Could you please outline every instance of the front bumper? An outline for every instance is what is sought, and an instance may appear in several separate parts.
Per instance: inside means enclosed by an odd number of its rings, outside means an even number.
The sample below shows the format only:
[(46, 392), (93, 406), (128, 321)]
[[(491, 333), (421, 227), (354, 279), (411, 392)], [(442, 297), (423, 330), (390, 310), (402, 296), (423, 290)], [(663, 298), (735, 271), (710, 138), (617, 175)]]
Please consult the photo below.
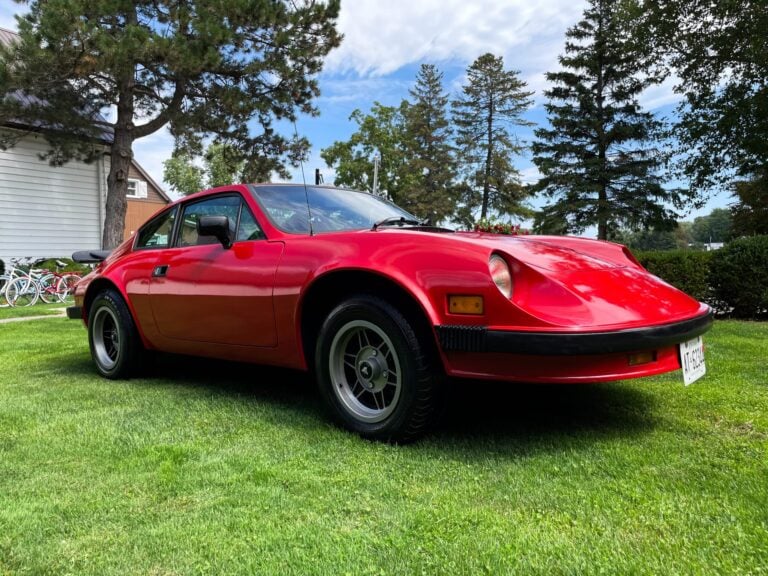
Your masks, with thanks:
[(600, 355), (662, 349), (694, 338), (708, 331), (713, 322), (713, 314), (710, 310), (706, 314), (679, 322), (657, 326), (612, 331), (594, 332), (545, 332), (490, 330), (481, 326), (442, 325), (436, 327), (439, 344), (444, 352), (487, 353), (505, 353), (540, 356), (565, 356)]

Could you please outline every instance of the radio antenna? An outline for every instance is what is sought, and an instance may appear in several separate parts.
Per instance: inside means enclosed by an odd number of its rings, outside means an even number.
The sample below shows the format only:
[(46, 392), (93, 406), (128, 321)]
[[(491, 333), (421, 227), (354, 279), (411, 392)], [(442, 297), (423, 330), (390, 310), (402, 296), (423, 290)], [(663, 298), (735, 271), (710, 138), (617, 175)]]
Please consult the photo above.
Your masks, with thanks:
[[(308, 189), (305, 176), (303, 161), (301, 157), (299, 157), (302, 178), (305, 195), (305, 199), (307, 208), (307, 212), (310, 236), (314, 236), (313, 230), (311, 209), (309, 200)], [(295, 135), (295, 139), (297, 143), (299, 138), (297, 128), (296, 120), (294, 117), (293, 122)]]

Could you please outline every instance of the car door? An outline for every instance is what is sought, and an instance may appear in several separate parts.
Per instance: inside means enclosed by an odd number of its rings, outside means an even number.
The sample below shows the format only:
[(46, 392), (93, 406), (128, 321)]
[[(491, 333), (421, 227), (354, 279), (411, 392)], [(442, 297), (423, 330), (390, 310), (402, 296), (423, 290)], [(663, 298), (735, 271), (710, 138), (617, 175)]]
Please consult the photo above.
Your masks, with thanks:
[[(181, 206), (172, 246), (160, 253), (151, 274), (149, 296), (157, 329), (164, 337), (179, 340), (230, 345), (264, 347), (276, 346), (277, 340), (273, 302), (273, 291), (275, 275), (283, 249), (283, 243), (267, 240), (250, 210), (239, 193), (224, 193), (188, 202)], [(226, 249), (215, 237), (197, 235), (197, 220), (205, 215), (226, 216), (229, 220), (233, 245)]]

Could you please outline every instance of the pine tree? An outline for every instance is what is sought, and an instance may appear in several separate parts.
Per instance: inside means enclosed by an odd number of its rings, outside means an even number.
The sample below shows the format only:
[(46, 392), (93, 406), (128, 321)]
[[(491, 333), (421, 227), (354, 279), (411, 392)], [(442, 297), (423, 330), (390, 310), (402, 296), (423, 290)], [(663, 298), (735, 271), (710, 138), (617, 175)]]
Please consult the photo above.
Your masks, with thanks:
[(521, 117), (531, 105), (533, 92), (525, 91), (526, 83), (519, 78), (518, 72), (505, 70), (502, 58), (488, 53), (475, 60), (467, 69), (467, 83), (462, 89), (462, 95), (452, 102), (454, 121), (457, 127), (457, 146), (459, 150), (459, 161), (464, 178), (461, 188), (461, 206), (457, 214), (458, 219), (467, 226), (475, 222), (479, 207), (481, 220), (487, 218), (491, 210), (501, 214), (525, 215), (528, 211), (522, 203), (528, 192), (521, 182), (519, 172), (513, 167), (512, 158), (523, 151), (523, 144), (509, 132), (509, 127), (532, 125)]
[(402, 194), (403, 206), (414, 213), (428, 218), (437, 223), (451, 215), (455, 208), (453, 181), (456, 165), (452, 144), (452, 130), (447, 116), (446, 109), (449, 99), (442, 86), (443, 75), (434, 65), (422, 63), (413, 88), (409, 92), (412, 101), (404, 107), (406, 152), (408, 159)]
[[(312, 100), (319, 93), (315, 76), (321, 69), (324, 56), (341, 41), (335, 29), (340, 0), (323, 2), (283, 0), (230, 0), (226, 2), (162, 0), (29, 0), (29, 12), (18, 20), (20, 41), (0, 54), (0, 110), (0, 121), (25, 121), (25, 125), (47, 128), (45, 135), (51, 145), (50, 161), (57, 163), (94, 156), (98, 150), (94, 142), (110, 140), (111, 155), (103, 246), (110, 249), (122, 241), (126, 203), (127, 177), (134, 142), (168, 125), (179, 149), (198, 155), (205, 135), (236, 148), (247, 161), (247, 171), (253, 175), (285, 170), (284, 162), (294, 163), (306, 153), (307, 140), (292, 141), (275, 132), (274, 119), (294, 119), (298, 112), (317, 113)], [(109, 108), (115, 109), (115, 121), (108, 121), (97, 114)]]
[(682, 205), (685, 191), (664, 189), (660, 171), (669, 156), (658, 143), (662, 124), (651, 113), (643, 112), (636, 99), (653, 79), (628, 44), (623, 20), (617, 14), (617, 3), (613, 0), (591, 0), (582, 20), (566, 32), (565, 55), (559, 58), (563, 71), (547, 74), (547, 79), (555, 85), (545, 93), (549, 101), (545, 106), (551, 127), (537, 130), (533, 149), (535, 162), (543, 176), (536, 188), (555, 201), (544, 208), (539, 221), (551, 227), (557, 220), (564, 223), (568, 232), (582, 232), (589, 226), (597, 225), (598, 238), (606, 239), (619, 227), (668, 229), (674, 226), (677, 215), (663, 204)]

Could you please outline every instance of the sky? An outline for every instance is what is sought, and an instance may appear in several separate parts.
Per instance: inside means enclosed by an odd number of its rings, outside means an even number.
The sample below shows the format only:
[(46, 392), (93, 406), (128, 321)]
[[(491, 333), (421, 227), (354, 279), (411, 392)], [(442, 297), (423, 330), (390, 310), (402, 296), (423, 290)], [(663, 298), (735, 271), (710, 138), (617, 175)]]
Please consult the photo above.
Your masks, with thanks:
[[(472, 0), (343, 0), (338, 25), (344, 36), (342, 44), (327, 57), (323, 71), (318, 78), (321, 94), (317, 102), (320, 117), (300, 116), (295, 129), (312, 143), (310, 158), (304, 166), (305, 178), (312, 180), (316, 167), (322, 171), (326, 183), (333, 183), (333, 171), (320, 159), (320, 151), (335, 141), (348, 139), (356, 127), (348, 118), (356, 108), (367, 112), (375, 100), (386, 105), (397, 105), (408, 93), (421, 63), (435, 64), (444, 74), (444, 88), (453, 95), (458, 93), (465, 78), (466, 68), (478, 57), (487, 52), (504, 57), (505, 68), (519, 71), (521, 77), (535, 93), (535, 103), (525, 117), (539, 125), (546, 125), (543, 91), (548, 88), (544, 73), (558, 69), (558, 55), (562, 52), (566, 30), (578, 22), (586, 5), (585, 0)], [(164, 184), (162, 162), (170, 156), (174, 141), (164, 129), (133, 144), (135, 157), (157, 182)], [(671, 81), (647, 91), (640, 100), (643, 106), (661, 116), (672, 116), (677, 98)], [(10, 0), (0, 0), (0, 27), (16, 30), (14, 15), (24, 7)], [(529, 156), (523, 155), (514, 162), (527, 183), (537, 181), (538, 173)], [(710, 200), (703, 208), (686, 215), (687, 220), (730, 203), (729, 195), (722, 194)], [(530, 140), (532, 132), (529, 128), (516, 133), (523, 140)], [(291, 170), (292, 179), (301, 182), (301, 170)], [(292, 136), (294, 126), (287, 125), (282, 128)], [(543, 201), (535, 200), (533, 204), (538, 207)]]

